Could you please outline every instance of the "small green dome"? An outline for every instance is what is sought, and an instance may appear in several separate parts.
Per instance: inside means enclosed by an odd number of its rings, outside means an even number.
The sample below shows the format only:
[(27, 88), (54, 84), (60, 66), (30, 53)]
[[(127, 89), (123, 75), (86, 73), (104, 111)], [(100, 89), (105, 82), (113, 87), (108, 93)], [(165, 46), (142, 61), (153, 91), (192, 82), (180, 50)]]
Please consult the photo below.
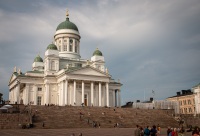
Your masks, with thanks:
[(54, 50), (58, 50), (56, 45), (52, 43), (53, 44), (49, 44), (47, 47), (47, 51), (49, 49)]
[(79, 32), (77, 27), (74, 23), (70, 22), (68, 17), (65, 19), (67, 20), (59, 24), (56, 30), (56, 31), (62, 29), (70, 29), (75, 30)]
[(38, 55), (34, 60), (34, 62), (43, 62), (43, 59)]
[(98, 48), (94, 51), (93, 56), (103, 56), (102, 52), (100, 51), (99, 50)]

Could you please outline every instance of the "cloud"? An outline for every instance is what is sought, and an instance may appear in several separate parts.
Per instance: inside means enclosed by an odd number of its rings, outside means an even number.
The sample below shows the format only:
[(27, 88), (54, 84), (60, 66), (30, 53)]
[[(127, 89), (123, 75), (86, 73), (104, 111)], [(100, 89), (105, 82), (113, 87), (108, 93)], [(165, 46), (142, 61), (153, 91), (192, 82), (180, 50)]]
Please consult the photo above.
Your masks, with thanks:
[(18, 1), (0, 1), (0, 32), (0, 49), (0, 74), (1, 80), (0, 87), (4, 89), (5, 96), (8, 96), (7, 83), (12, 72), (13, 67), (17, 66), (21, 68), (23, 72), (31, 69), (31, 65), (35, 56), (40, 52), (43, 57), (47, 45), (51, 43), (57, 26), (60, 22), (64, 21), (66, 8), (69, 8), (70, 20), (78, 26), (81, 37), (81, 57), (87, 59), (91, 57), (94, 50), (98, 47), (103, 53), (108, 68), (113, 77), (120, 80), (123, 84), (122, 91), (123, 102), (129, 101), (134, 101), (138, 99), (144, 100), (144, 92), (146, 92), (146, 98), (151, 97), (151, 91), (156, 90), (156, 99), (164, 99), (175, 94), (175, 92), (184, 89), (188, 89), (198, 83), (200, 75), (199, 72), (200, 66), (199, 62), (200, 54), (200, 26), (199, 28), (200, 20), (199, 16), (200, 10), (200, 4), (198, 0), (186, 1), (188, 0), (166, 1), (120, 1), (116, 0), (88, 1), (33, 1), (29, 2), (22, 0)]

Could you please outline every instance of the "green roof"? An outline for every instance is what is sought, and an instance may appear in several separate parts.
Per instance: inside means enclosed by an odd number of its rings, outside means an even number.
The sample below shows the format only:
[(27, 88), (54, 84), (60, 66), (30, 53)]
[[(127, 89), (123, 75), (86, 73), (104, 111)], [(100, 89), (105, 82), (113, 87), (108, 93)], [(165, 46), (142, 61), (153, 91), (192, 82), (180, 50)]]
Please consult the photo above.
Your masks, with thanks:
[(38, 55), (34, 60), (34, 62), (43, 62), (43, 59)]
[(94, 51), (93, 56), (103, 56), (102, 52), (100, 51), (99, 50), (98, 48)]
[(57, 46), (56, 45), (52, 43), (53, 44), (49, 44), (47, 47), (47, 51), (49, 49), (53, 50), (57, 50)]
[(65, 19), (67, 20), (59, 24), (56, 30), (56, 31), (62, 29), (70, 29), (78, 31), (78, 29), (76, 25), (74, 23), (70, 22), (68, 17)]
[(34, 70), (36, 71), (27, 71), (27, 73), (45, 73), (42, 71)]

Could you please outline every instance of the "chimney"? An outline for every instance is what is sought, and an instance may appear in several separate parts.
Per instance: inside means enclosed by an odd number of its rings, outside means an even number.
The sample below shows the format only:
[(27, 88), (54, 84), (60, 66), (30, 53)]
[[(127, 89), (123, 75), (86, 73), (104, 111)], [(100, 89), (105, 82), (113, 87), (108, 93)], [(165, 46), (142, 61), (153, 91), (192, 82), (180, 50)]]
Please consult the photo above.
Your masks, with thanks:
[(141, 101), (139, 100), (135, 101), (138, 103)]
[(177, 92), (177, 96), (180, 96), (181, 94), (181, 92)]

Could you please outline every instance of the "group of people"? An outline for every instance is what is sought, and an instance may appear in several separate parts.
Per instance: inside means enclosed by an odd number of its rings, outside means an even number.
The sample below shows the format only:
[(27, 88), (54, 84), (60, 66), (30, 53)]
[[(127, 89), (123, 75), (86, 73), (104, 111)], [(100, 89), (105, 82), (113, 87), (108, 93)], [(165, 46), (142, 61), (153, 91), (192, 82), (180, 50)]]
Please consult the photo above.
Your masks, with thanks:
[(161, 129), (159, 125), (159, 123), (157, 126), (153, 125), (152, 127), (147, 126), (146, 128), (141, 127), (143, 126), (136, 125), (135, 134), (135, 136), (157, 136), (155, 135), (160, 134), (160, 129)]
[(184, 131), (183, 127), (181, 128), (172, 128), (168, 127), (167, 132), (167, 136), (183, 136)]

